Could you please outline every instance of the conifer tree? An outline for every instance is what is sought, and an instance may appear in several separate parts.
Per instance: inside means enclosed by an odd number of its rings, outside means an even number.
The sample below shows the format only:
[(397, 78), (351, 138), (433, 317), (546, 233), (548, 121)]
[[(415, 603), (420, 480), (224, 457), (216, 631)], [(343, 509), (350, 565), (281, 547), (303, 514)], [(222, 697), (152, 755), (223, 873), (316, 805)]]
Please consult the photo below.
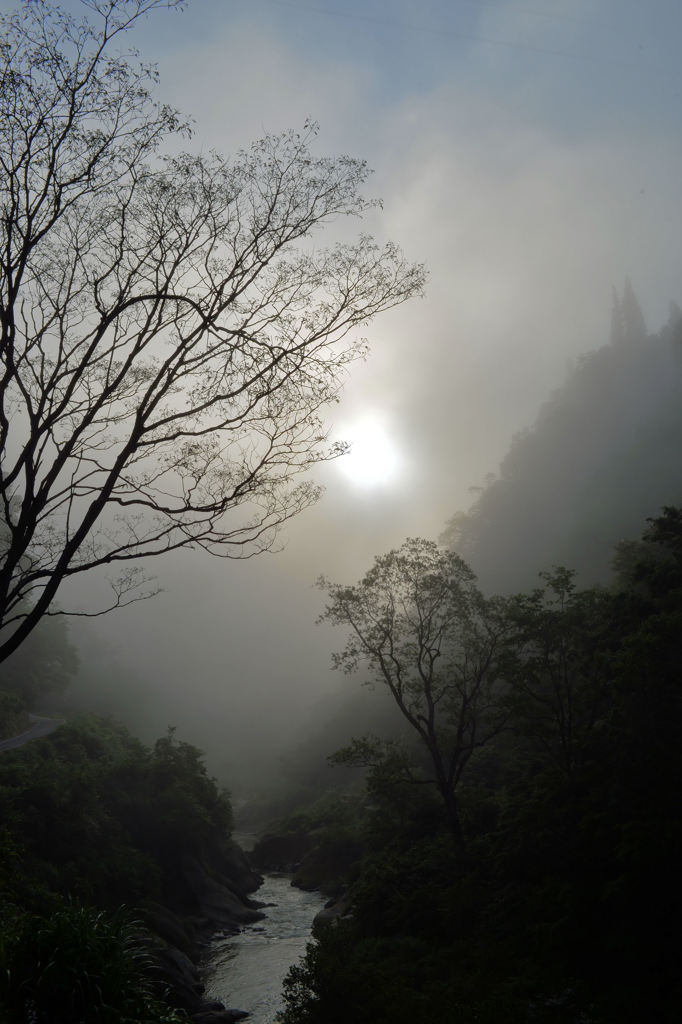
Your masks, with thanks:
[(647, 337), (647, 330), (643, 315), (629, 278), (626, 278), (621, 305), (623, 332), (623, 342), (630, 346), (636, 346), (645, 342)]

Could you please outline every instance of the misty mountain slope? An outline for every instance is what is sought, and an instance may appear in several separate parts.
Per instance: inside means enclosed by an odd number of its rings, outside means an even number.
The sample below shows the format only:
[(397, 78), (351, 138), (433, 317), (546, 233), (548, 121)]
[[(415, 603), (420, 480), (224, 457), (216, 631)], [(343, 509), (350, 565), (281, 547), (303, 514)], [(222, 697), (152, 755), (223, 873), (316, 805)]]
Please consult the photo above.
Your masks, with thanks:
[(638, 535), (647, 516), (656, 515), (663, 505), (679, 502), (682, 497), (682, 312), (672, 305), (669, 323), (657, 334), (648, 336), (637, 300), (628, 281), (621, 298), (615, 292), (611, 343), (583, 357), (564, 383), (543, 406), (533, 426), (514, 438), (496, 477), (490, 477), (471, 508), (452, 517), (443, 537), (473, 566), (485, 590), (510, 591), (535, 585), (538, 572), (560, 563), (576, 569), (583, 585), (608, 581), (613, 546), (624, 537)]

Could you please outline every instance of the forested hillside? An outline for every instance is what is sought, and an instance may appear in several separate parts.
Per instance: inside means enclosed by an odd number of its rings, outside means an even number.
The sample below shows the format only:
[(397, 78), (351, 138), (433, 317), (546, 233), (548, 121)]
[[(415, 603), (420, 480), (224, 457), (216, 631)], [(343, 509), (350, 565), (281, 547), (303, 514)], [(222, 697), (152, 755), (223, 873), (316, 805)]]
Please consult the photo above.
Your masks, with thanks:
[[(682, 629), (682, 512), (671, 507), (650, 523), (641, 542), (629, 545), (615, 589), (577, 589), (568, 570), (547, 574), (540, 589), (506, 599), (469, 595), (466, 629), (456, 623), (455, 662), (447, 661), (454, 642), (449, 631), (443, 641), (444, 672), (431, 674), (452, 604), (462, 593), (429, 567), (420, 575), (396, 553), (378, 560), (359, 586), (336, 592), (335, 616), (366, 599), (381, 607), (363, 650), (412, 721), (417, 751), (362, 739), (338, 759), (368, 765), (368, 791), (355, 816), (344, 813), (349, 837), (364, 844), (364, 854), (348, 872), (349, 888), (334, 927), (320, 927), (304, 963), (288, 975), (286, 1024), (643, 1024), (671, 1024), (679, 1018), (680, 986), (678, 926), (682, 904), (677, 852), (682, 841), (677, 800), (681, 781), (679, 664)], [(461, 773), (449, 775), (450, 794), (444, 792), (440, 767), (453, 755), (460, 765), (468, 744), (471, 753)], [(400, 624), (403, 643), (382, 660), (387, 623)], [(391, 578), (382, 577), (383, 596), (367, 590), (390, 560)], [(399, 600), (409, 580), (411, 621), (403, 616)], [(456, 799), (460, 827), (453, 831), (450, 810)]]
[(585, 585), (609, 580), (613, 546), (621, 539), (637, 535), (645, 518), (666, 505), (682, 500), (680, 453), (682, 449), (682, 311), (672, 304), (668, 324), (656, 334), (648, 335), (636, 297), (628, 281), (621, 297), (615, 291), (610, 343), (583, 357), (564, 383), (544, 405), (534, 425), (514, 439), (496, 477), (490, 478), (469, 510), (454, 515), (443, 537), (473, 566), (485, 590), (511, 591), (534, 585), (538, 572), (554, 564), (571, 566)]

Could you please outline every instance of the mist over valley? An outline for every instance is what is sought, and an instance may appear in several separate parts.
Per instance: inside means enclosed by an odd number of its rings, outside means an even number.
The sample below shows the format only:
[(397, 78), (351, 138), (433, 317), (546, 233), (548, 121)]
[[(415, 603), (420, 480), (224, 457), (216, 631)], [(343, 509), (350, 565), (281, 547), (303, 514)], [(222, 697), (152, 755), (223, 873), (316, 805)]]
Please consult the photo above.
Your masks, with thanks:
[(30, 0), (20, 6), (1, 0), (0, 160), (3, 216), (0, 283), (0, 1022), (128, 1021), (132, 1024), (347, 1024), (636, 1024), (677, 1020), (680, 995), (679, 946), (680, 627), (682, 623), (682, 326), (679, 36), (682, 14), (673, 3), (599, 0), (349, 3), (254, 0)]

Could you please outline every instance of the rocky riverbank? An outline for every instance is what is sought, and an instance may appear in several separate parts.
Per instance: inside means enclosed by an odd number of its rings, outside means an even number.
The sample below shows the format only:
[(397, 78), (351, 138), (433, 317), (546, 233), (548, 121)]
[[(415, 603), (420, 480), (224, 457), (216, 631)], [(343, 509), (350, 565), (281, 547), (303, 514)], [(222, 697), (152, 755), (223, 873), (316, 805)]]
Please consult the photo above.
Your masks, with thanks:
[(349, 881), (356, 865), (364, 852), (364, 844), (357, 836), (345, 834), (330, 834), (323, 830), (267, 833), (255, 846), (251, 854), (253, 864), (260, 870), (266, 872), (283, 872), (292, 875), (291, 885), (306, 891), (318, 891), (329, 898), (314, 920), (313, 929), (325, 925), (350, 912), (352, 899), (349, 890)]
[(236, 843), (231, 843), (219, 866), (207, 867), (194, 857), (188, 856), (182, 858), (165, 902), (148, 904), (143, 910), (144, 923), (148, 930), (149, 954), (154, 962), (163, 986), (169, 989), (174, 1003), (186, 1010), (196, 1024), (230, 1024), (248, 1015), (237, 1008), (228, 1009), (218, 1002), (206, 999), (198, 968), (199, 962), (210, 940), (216, 936), (236, 934), (247, 924), (259, 920), (264, 916), (259, 903), (248, 896), (260, 886), (263, 877), (254, 870), (245, 854)]
[(305, 891), (293, 886), (288, 875), (279, 873), (267, 873), (256, 897), (264, 902), (265, 916), (262, 921), (246, 925), (238, 935), (214, 940), (202, 963), (202, 979), (211, 998), (224, 1001), (227, 1005), (248, 1010), (253, 1024), (275, 1024), (278, 1013), (284, 1009), (283, 983), (292, 966), (298, 963), (310, 941), (313, 920), (324, 904), (324, 896), (318, 892)]

